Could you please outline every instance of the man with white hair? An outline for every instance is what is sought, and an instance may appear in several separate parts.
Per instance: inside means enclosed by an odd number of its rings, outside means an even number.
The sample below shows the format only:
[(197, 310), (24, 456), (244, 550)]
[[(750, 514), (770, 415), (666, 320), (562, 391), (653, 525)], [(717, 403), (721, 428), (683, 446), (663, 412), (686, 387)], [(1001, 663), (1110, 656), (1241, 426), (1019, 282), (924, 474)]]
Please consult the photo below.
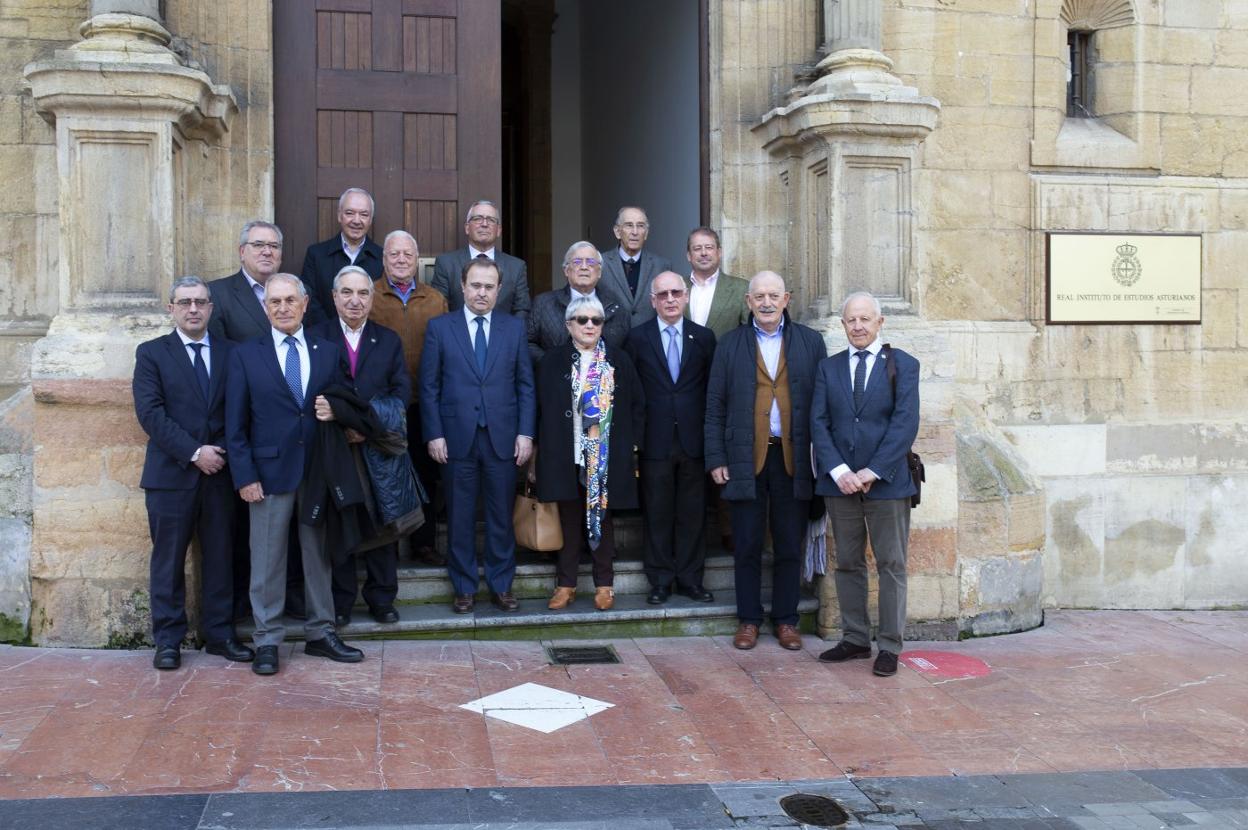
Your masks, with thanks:
[(815, 380), (812, 425), (818, 494), (828, 497), (829, 521), (836, 547), (835, 581), (842, 622), (842, 640), (818, 659), (828, 663), (871, 657), (871, 628), (867, 605), (868, 581), (865, 548), (869, 538), (878, 573), (878, 654), (873, 667), (874, 674), (887, 677), (896, 673), (906, 618), (906, 567), (912, 495), (916, 492), (907, 461), (919, 424), (919, 362), (911, 355), (882, 343), (880, 333), (884, 320), (878, 299), (865, 291), (849, 294), (842, 306), (841, 319), (850, 347), (822, 361)]
[(625, 301), (601, 281), (603, 270), (603, 256), (593, 244), (587, 241), (576, 241), (568, 248), (563, 261), (563, 271), (568, 284), (537, 296), (527, 322), (527, 333), (529, 350), (535, 366), (547, 350), (568, 343), (570, 338), (565, 319), (565, 312), (570, 302), (578, 296), (596, 298), (604, 308), (605, 321), (601, 339), (611, 348), (621, 348), (631, 328), (629, 308)]
[(352, 265), (362, 268), (374, 280), (379, 279), (383, 271), (382, 248), (368, 236), (375, 215), (375, 204), (371, 195), (363, 188), (351, 187), (343, 192), (338, 200), (337, 216), (340, 232), (325, 240), (311, 245), (307, 248), (300, 277), (310, 293), (309, 324), (336, 319), (332, 285), (334, 278), (342, 268)]
[[(231, 352), (227, 374), (225, 421), (227, 455), (234, 486), (250, 511), (251, 601), (255, 623), (253, 672), (264, 676), (278, 673), (278, 649), (285, 637), (282, 615), (286, 591), (286, 562), (290, 524), (295, 510), (310, 496), (304, 485), (307, 452), (315, 441), (317, 421), (333, 421), (333, 412), (321, 391), (333, 383), (342, 383), (341, 352), (334, 343), (305, 331), (303, 323), (309, 301), (304, 283), (295, 275), (279, 273), (268, 278), (264, 290), (264, 305), (270, 321), (269, 336), (242, 343)], [(326, 527), (299, 523), (298, 530), (305, 581), (305, 653), (341, 662), (360, 662), (364, 653), (341, 642), (334, 629), (330, 555), (325, 543)]]
[(414, 467), (431, 501), (426, 514), (426, 521), (411, 537), (413, 557), (422, 564), (441, 567), (447, 561), (436, 549), (436, 529), (433, 506), (439, 486), (440, 470), (429, 456), (422, 436), (419, 400), (419, 371), (426, 330), (429, 321), (449, 311), (444, 295), (418, 280), (419, 252), (417, 241), (405, 230), (394, 230), (385, 237), (383, 247), (384, 274), (374, 282), (373, 303), (368, 319), (397, 332), (402, 343), (404, 359), (411, 383), (412, 399), (407, 411), (408, 450)]
[(730, 507), (735, 545), (735, 581), (739, 626), (732, 642), (738, 650), (755, 647), (764, 613), (761, 595), (761, 561), (764, 538), (770, 526), (774, 557), (771, 617), (776, 637), (783, 648), (796, 651), (803, 647), (798, 627), (803, 532), (807, 524), (813, 489), (810, 449), (811, 396), (818, 363), (827, 355), (821, 335), (789, 319), (787, 307), (790, 297), (781, 275), (764, 270), (751, 279), (745, 299), (751, 313), (748, 322), (727, 333), (716, 347), (707, 393), (705, 448), (705, 464)]

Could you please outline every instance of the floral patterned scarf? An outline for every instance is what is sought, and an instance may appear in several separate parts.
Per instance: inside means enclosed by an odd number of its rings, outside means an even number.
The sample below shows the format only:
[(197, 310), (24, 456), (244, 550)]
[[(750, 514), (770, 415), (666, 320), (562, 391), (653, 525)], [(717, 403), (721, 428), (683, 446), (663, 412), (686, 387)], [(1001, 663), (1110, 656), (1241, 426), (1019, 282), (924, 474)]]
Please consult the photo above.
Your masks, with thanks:
[(601, 540), (603, 512), (608, 508), (608, 459), (609, 441), (612, 419), (614, 387), (614, 368), (607, 362), (604, 345), (600, 339), (590, 359), (590, 363), (582, 384), (580, 366), (581, 352), (575, 352), (572, 368), (572, 402), (581, 419), (580, 451), (583, 457), (586, 494), (586, 520), (588, 541), (591, 550), (596, 550)]

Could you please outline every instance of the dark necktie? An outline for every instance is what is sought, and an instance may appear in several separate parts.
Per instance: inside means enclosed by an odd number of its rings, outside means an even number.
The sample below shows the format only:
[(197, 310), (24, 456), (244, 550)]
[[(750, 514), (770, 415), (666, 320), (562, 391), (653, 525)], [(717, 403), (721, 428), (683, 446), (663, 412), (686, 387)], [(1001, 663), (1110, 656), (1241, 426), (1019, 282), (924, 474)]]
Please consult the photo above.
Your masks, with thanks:
[(677, 382), (679, 375), (679, 368), (680, 360), (677, 342), (677, 329), (673, 326), (667, 326), (665, 331), (669, 338), (668, 346), (666, 351), (666, 355), (668, 367), (673, 383)]
[(853, 387), (853, 397), (855, 409), (860, 409), (864, 395), (867, 365), (867, 358), (870, 352), (864, 351), (858, 351), (854, 354), (859, 359), (855, 369)]
[(295, 337), (288, 335), (283, 342), (288, 345), (287, 357), (284, 376), (296, 404), (301, 410), (304, 404), (304, 397), (301, 378), (301, 361), (298, 349), (298, 342)]
[(484, 259), (486, 260), (490, 259), (486, 253), (478, 253), (475, 257), (475, 259), (480, 260)]
[(625, 261), (626, 275), (630, 290), (633, 296), (636, 296), (638, 286), (639, 270), (639, 259)]
[[(485, 317), (479, 315), (473, 319), (477, 325), (477, 329), (474, 340), (474, 350), (478, 369), (480, 374), (484, 377), (486, 363), (487, 349), (486, 338), (484, 332)], [(479, 411), (478, 426), (484, 427), (486, 425), (484, 407)]]
[(209, 400), (210, 381), (206, 363), (203, 358), (202, 350), (206, 344), (200, 343), (190, 343), (189, 345), (194, 351), (194, 371), (206, 401)]

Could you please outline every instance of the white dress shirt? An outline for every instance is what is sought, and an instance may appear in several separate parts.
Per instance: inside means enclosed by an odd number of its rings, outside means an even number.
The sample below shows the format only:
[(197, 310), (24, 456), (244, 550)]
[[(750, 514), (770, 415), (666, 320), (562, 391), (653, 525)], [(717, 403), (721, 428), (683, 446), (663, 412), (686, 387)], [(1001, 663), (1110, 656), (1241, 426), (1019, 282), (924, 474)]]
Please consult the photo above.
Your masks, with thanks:
[(340, 234), (341, 241), (343, 250), (352, 265), (354, 265), (357, 258), (362, 250), (364, 243), (363, 239), (356, 248), (352, 249), (349, 244), (345, 236)]
[(689, 306), (689, 316), (695, 323), (705, 326), (707, 322), (720, 272), (718, 270), (704, 281), (699, 281), (696, 275), (691, 274), (690, 280), (691, 284)]
[(478, 316), (484, 317), (484, 322), (482, 325), (487, 346), (490, 338), (492, 311), (484, 315), (479, 315), (474, 312), (465, 304), (462, 308), (464, 315), (467, 321), (470, 341), (475, 344), (475, 339), (477, 327), (475, 320)]
[[(296, 341), (299, 352), (302, 395), (306, 396), (311, 370), (309, 351), (306, 341), (304, 328), (302, 326), (293, 335)], [(292, 347), (284, 342), (287, 335), (276, 328), (270, 328), (280, 368), (284, 377), (289, 351)]]
[(185, 348), (185, 350), (193, 366), (195, 361), (195, 351), (190, 345), (196, 343), (203, 344), (204, 348), (200, 350), (203, 360), (208, 371), (209, 376), (211, 379), (211, 345), (209, 339), (209, 335), (205, 332), (202, 340), (196, 341), (189, 337), (179, 329), (175, 329)]
[[(778, 365), (783, 343), (783, 334), (784, 322), (782, 318), (779, 326), (774, 334), (769, 334), (762, 329), (755, 320), (753, 324), (756, 336), (756, 340), (766, 368), (770, 377), (775, 380), (778, 370)], [(782, 433), (780, 412), (777, 401), (773, 397), (773, 401), (769, 416), (769, 429), (771, 437), (780, 437)]]
[(346, 322), (339, 316), (339, 322), (347, 342), (353, 351), (358, 351), (363, 330), (367, 323), (367, 320), (363, 321), (358, 329), (351, 329)]
[(256, 299), (263, 307), (264, 303), (264, 286), (258, 282), (248, 274), (245, 268), (241, 268), (240, 270), (249, 284)]
[[(870, 381), (870, 377), (883, 345), (878, 337), (865, 348), (869, 355), (864, 359), (867, 361), (866, 372), (864, 379), (864, 393)], [(852, 391), (854, 380), (854, 376), (860, 359), (856, 354), (859, 350), (851, 345), (849, 355), (849, 384)], [(841, 464), (831, 470), (830, 474), (834, 481), (838, 479), (846, 473), (853, 472), (848, 464)], [(875, 478), (880, 478), (872, 470), (866, 468)]]
[(483, 254), (493, 262), (495, 259), (495, 246), (483, 251), (475, 249), (471, 244), (468, 247), (470, 258), (475, 258)]

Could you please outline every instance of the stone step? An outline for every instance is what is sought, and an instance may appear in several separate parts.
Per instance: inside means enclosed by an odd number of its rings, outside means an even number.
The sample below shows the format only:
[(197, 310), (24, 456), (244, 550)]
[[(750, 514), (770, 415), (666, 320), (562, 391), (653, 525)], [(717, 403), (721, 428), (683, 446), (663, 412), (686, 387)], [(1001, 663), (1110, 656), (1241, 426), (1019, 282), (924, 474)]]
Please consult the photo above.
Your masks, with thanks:
[[(454, 593), (445, 568), (403, 563), (399, 569), (398, 601), (403, 602), (449, 604)], [(555, 585), (555, 555), (521, 551), (517, 551), (517, 567), (512, 591), (521, 599), (548, 598)], [(618, 595), (647, 594), (651, 587), (644, 571), (643, 563), (635, 558), (616, 558), (614, 565), (614, 587)], [(705, 561), (703, 585), (711, 591), (730, 590), (734, 587), (734, 562), (731, 554), (715, 550)], [(589, 562), (582, 562), (578, 569), (578, 591), (593, 594), (592, 568)], [(764, 556), (763, 590), (769, 590), (771, 582), (770, 556)], [(488, 591), (478, 594), (478, 600), (488, 600)]]
[[(614, 609), (601, 613), (593, 608), (593, 591), (579, 592), (573, 606), (557, 613), (546, 608), (547, 597), (521, 600), (518, 612), (503, 613), (487, 601), (479, 601), (473, 614), (456, 615), (446, 605), (423, 603), (399, 603), (400, 622), (392, 624), (375, 623), (364, 608), (356, 608), (352, 623), (338, 631), (345, 640), (374, 639), (463, 639), (530, 640), (713, 635), (733, 633), (737, 626), (735, 593), (729, 590), (717, 591), (714, 603), (698, 603), (677, 595), (661, 606), (648, 605), (643, 594), (617, 595)], [(799, 605), (801, 631), (814, 632), (818, 603), (813, 596), (804, 596)], [(287, 640), (303, 640), (302, 622), (286, 618)], [(254, 625), (240, 622), (237, 627), (241, 639), (248, 640)], [(770, 624), (763, 625), (764, 634), (770, 633)]]

